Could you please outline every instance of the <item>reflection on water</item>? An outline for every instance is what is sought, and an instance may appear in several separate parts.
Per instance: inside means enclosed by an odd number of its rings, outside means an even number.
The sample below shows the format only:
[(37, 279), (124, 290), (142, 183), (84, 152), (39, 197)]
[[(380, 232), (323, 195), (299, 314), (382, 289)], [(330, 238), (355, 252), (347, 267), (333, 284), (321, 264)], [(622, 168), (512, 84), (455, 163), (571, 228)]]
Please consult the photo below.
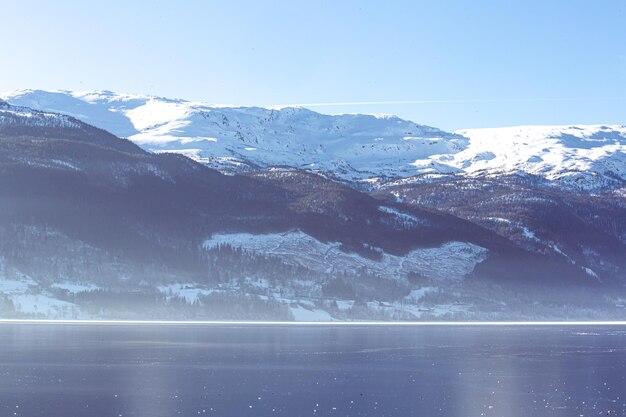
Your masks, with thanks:
[(512, 416), (569, 416), (626, 415), (626, 332), (624, 328), (494, 327), (357, 327), (230, 326), (121, 326), (0, 324), (0, 416), (92, 417), (257, 416)]

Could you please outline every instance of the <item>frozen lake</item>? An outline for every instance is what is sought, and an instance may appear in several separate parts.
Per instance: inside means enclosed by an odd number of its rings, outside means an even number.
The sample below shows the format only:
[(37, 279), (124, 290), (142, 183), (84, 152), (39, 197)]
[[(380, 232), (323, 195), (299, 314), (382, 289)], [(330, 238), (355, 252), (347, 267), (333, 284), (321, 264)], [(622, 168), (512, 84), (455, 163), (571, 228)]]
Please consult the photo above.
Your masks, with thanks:
[(256, 325), (159, 326), (122, 325), (0, 324), (0, 416), (88, 417), (261, 416), (425, 416), (500, 416), (509, 417), (626, 415), (626, 327), (460, 327), (456, 326), (410, 327), (351, 327)]

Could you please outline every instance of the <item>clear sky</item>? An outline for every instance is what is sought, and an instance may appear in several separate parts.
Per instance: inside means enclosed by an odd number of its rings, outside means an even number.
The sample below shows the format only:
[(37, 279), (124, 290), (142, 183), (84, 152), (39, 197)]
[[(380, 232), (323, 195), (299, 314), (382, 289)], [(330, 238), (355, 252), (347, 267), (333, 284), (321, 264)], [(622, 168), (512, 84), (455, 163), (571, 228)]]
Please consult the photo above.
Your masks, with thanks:
[[(0, 0), (0, 92), (20, 88), (85, 90), (100, 89), (229, 104), (261, 105), (302, 104), (321, 112), (392, 113), (422, 123), (448, 129), (526, 124), (626, 123), (626, 1), (616, 0), (382, 1), (318, 0), (252, 1), (137, 1)], [(357, 103), (388, 102), (379, 104), (315, 105), (322, 103)]]

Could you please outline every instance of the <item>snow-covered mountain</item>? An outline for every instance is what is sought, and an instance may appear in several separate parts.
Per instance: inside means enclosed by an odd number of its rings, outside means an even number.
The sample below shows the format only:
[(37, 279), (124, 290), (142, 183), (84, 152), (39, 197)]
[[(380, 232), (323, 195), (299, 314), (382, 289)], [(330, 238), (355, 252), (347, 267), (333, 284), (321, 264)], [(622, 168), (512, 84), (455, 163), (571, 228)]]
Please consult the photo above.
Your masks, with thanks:
[(462, 130), (456, 132), (470, 139), (468, 147), (453, 156), (453, 165), (474, 177), (486, 173), (528, 173), (551, 180), (556, 180), (563, 185), (594, 189), (607, 186), (621, 186), (626, 179), (626, 126), (581, 125), (579, 126), (521, 126), (517, 127)]
[[(180, 155), (148, 153), (133, 143), (68, 116), (0, 103), (0, 317), (128, 317), (296, 319), (382, 319), (519, 317), (529, 302), (520, 302), (515, 286), (528, 286), (527, 296), (536, 301), (535, 288), (555, 288), (547, 301), (559, 306), (532, 317), (563, 317), (573, 306), (561, 307), (562, 288), (597, 288), (624, 285), (624, 276), (621, 207), (602, 212), (592, 206), (587, 220), (572, 212), (585, 229), (570, 240), (583, 241), (585, 253), (577, 257), (575, 249), (558, 240), (545, 240), (557, 229), (541, 230), (541, 224), (552, 223), (553, 216), (539, 218), (537, 225), (512, 211), (511, 230), (527, 230), (553, 246), (533, 246), (466, 214), (466, 210), (453, 210), (462, 199), (474, 208), (492, 200), (494, 187), (454, 186), (444, 181), (413, 186), (382, 188), (376, 196), (325, 176), (298, 169), (263, 170), (227, 176)], [(588, 243), (592, 221), (605, 213), (614, 213), (615, 223), (600, 222), (592, 225), (606, 229), (607, 238)], [(540, 204), (531, 214), (547, 207), (532, 189), (527, 198)], [(431, 195), (447, 199), (448, 214), (431, 199)], [(479, 211), (487, 217), (504, 216), (488, 206)], [(516, 189), (497, 194), (509, 200)], [(519, 303), (519, 309), (501, 303)], [(612, 300), (612, 315), (619, 301)], [(553, 192), (556, 204), (563, 199)], [(475, 190), (491, 190), (476, 196)]]
[(15, 106), (0, 100), (0, 125), (24, 126), (53, 127), (74, 128), (78, 128), (80, 123), (69, 116), (60, 114), (34, 110), (30, 108), (21, 106)]
[(302, 108), (267, 109), (255, 107), (220, 106), (175, 99), (114, 93), (107, 91), (86, 92), (19, 90), (0, 95), (5, 100), (13, 104), (65, 114), (129, 139), (150, 151), (181, 153), (227, 173), (242, 172), (276, 166), (287, 166), (329, 173), (344, 180), (377, 183), (392, 179), (415, 176), (430, 179), (453, 175), (476, 176), (526, 173), (540, 176), (564, 186), (591, 189), (621, 186), (626, 179), (626, 126), (526, 126), (507, 128), (463, 130), (451, 133), (391, 116), (380, 116), (356, 114), (324, 115)]
[(359, 180), (374, 177), (400, 177), (414, 174), (416, 170), (411, 164), (416, 160), (439, 154), (453, 154), (465, 148), (468, 140), (464, 137), (390, 116), (356, 115), (324, 115), (302, 108), (267, 109), (255, 107), (222, 107), (200, 103), (154, 97), (117, 94), (109, 92), (51, 92), (25, 90), (4, 94), (0, 96), (12, 104), (70, 115), (121, 137), (126, 137), (148, 150), (156, 152), (175, 152), (183, 154), (225, 172), (238, 172), (273, 166), (286, 166), (330, 172), (345, 180)]

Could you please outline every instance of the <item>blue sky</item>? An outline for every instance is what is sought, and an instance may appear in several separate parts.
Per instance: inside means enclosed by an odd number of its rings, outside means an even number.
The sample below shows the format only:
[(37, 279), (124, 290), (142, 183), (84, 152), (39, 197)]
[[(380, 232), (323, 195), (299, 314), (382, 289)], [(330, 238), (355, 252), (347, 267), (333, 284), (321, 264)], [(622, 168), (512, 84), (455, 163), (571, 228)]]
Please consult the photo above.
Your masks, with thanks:
[(449, 129), (526, 124), (626, 123), (626, 1), (527, 0), (523, 1), (196, 1), (66, 1), (0, 0), (0, 24), (3, 40), (0, 50), (0, 91), (24, 88), (85, 90), (103, 89), (221, 103), (255, 105), (387, 102), (382, 104), (356, 104), (309, 106), (314, 110), (331, 113), (342, 112), (391, 113), (423, 123)]

